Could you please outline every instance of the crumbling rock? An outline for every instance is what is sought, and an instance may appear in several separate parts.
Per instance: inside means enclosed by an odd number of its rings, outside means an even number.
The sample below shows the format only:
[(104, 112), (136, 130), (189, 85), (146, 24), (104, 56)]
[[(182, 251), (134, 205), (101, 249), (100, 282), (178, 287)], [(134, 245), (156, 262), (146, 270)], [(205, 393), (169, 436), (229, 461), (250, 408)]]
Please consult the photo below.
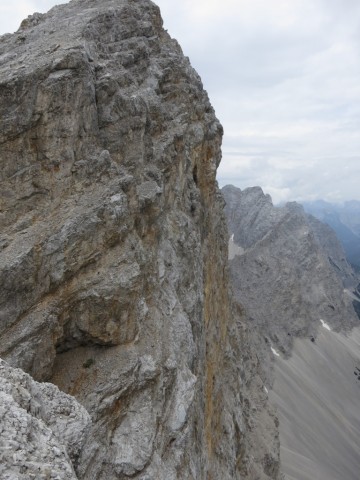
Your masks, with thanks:
[(72, 397), (61, 392), (52, 384), (35, 382), (31, 377), (19, 369), (14, 369), (0, 359), (0, 425), (1, 431), (0, 454), (0, 478), (5, 479), (46, 479), (50, 478), (67, 479), (77, 479), (74, 468), (83, 445), (91, 423), (90, 417), (86, 410)]

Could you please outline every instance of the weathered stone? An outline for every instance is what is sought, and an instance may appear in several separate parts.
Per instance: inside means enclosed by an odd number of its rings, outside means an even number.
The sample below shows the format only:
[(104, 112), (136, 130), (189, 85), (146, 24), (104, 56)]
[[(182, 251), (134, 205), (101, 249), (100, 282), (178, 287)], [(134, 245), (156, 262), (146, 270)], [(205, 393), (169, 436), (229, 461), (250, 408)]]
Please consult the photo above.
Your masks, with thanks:
[[(75, 465), (77, 478), (114, 480), (136, 476), (144, 480), (195, 479), (279, 478), (279, 463), (276, 419), (269, 408), (242, 315), (232, 301), (228, 290), (227, 237), (222, 198), (214, 178), (221, 156), (222, 131), (200, 80), (177, 44), (163, 29), (159, 9), (148, 0), (74, 0), (43, 15), (35, 15), (25, 20), (17, 33), (0, 37), (0, 220), (1, 242), (0, 297), (0, 353), (11, 365), (20, 367), (38, 380), (50, 380), (79, 401), (92, 416), (90, 430)], [(51, 466), (54, 458), (45, 456), (40, 462)]]
[(0, 360), (0, 426), (1, 430), (0, 453), (1, 458), (0, 467), (0, 476), (4, 479), (47, 479), (51, 478), (66, 479), (77, 479), (74, 468), (82, 448), (91, 423), (90, 417), (86, 410), (76, 402), (74, 398), (61, 392), (53, 385), (45, 383), (40, 384), (32, 380), (30, 376), (18, 369), (14, 369), (7, 365), (4, 361)]

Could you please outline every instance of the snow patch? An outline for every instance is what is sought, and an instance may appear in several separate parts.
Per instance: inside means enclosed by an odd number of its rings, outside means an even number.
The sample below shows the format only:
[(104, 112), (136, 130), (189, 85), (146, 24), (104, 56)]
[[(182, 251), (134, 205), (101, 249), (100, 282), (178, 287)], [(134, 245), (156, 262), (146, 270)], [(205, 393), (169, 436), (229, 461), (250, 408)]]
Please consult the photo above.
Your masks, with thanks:
[(240, 255), (241, 255), (244, 253), (244, 249), (240, 246), (235, 243), (234, 240), (234, 233), (230, 235), (228, 246), (228, 256), (229, 260), (232, 260), (235, 256)]
[(271, 350), (274, 355), (280, 357), (280, 354), (272, 347), (271, 346)]
[(323, 321), (325, 320), (320, 319), (320, 323), (321, 322), (323, 327), (329, 331), (331, 331), (331, 329), (329, 325), (325, 322)]

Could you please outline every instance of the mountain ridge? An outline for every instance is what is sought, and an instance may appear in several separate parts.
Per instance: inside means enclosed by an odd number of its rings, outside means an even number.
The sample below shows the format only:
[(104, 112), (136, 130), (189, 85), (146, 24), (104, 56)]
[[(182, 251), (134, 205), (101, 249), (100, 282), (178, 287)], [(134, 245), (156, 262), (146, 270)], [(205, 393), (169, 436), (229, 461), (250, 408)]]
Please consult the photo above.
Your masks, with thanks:
[[(276, 348), (286, 355), (290, 354), (293, 336), (302, 336), (315, 337), (321, 317), (336, 330), (352, 328), (358, 320), (349, 296), (343, 289), (348, 287), (352, 292), (357, 287), (358, 278), (346, 261), (345, 254), (332, 230), (314, 218), (307, 217), (302, 207), (294, 202), (287, 204), (283, 207), (274, 207), (269, 196), (264, 194), (260, 187), (252, 187), (242, 190), (232, 186), (224, 186), (222, 190), (227, 205), (225, 209), (230, 234), (234, 234), (234, 242), (244, 250), (230, 261), (230, 268), (235, 296), (254, 320), (255, 325), (264, 328)], [(340, 322), (340, 312), (347, 315), (344, 320)], [(281, 331), (285, 327), (289, 331)]]
[(302, 203), (306, 212), (310, 213), (321, 221), (329, 225), (336, 233), (346, 253), (348, 260), (358, 271), (360, 267), (360, 201), (348, 201), (338, 205), (320, 200), (312, 202), (304, 202)]

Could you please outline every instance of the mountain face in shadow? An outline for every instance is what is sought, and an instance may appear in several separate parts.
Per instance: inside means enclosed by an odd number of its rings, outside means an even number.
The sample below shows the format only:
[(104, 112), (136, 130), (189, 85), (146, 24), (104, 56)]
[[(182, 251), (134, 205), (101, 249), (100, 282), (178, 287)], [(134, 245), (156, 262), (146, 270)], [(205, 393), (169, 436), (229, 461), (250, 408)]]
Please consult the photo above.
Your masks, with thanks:
[(345, 250), (348, 261), (358, 270), (360, 270), (360, 201), (350, 201), (340, 205), (331, 204), (322, 200), (311, 202), (303, 202), (302, 205), (306, 211), (331, 227), (336, 233)]

